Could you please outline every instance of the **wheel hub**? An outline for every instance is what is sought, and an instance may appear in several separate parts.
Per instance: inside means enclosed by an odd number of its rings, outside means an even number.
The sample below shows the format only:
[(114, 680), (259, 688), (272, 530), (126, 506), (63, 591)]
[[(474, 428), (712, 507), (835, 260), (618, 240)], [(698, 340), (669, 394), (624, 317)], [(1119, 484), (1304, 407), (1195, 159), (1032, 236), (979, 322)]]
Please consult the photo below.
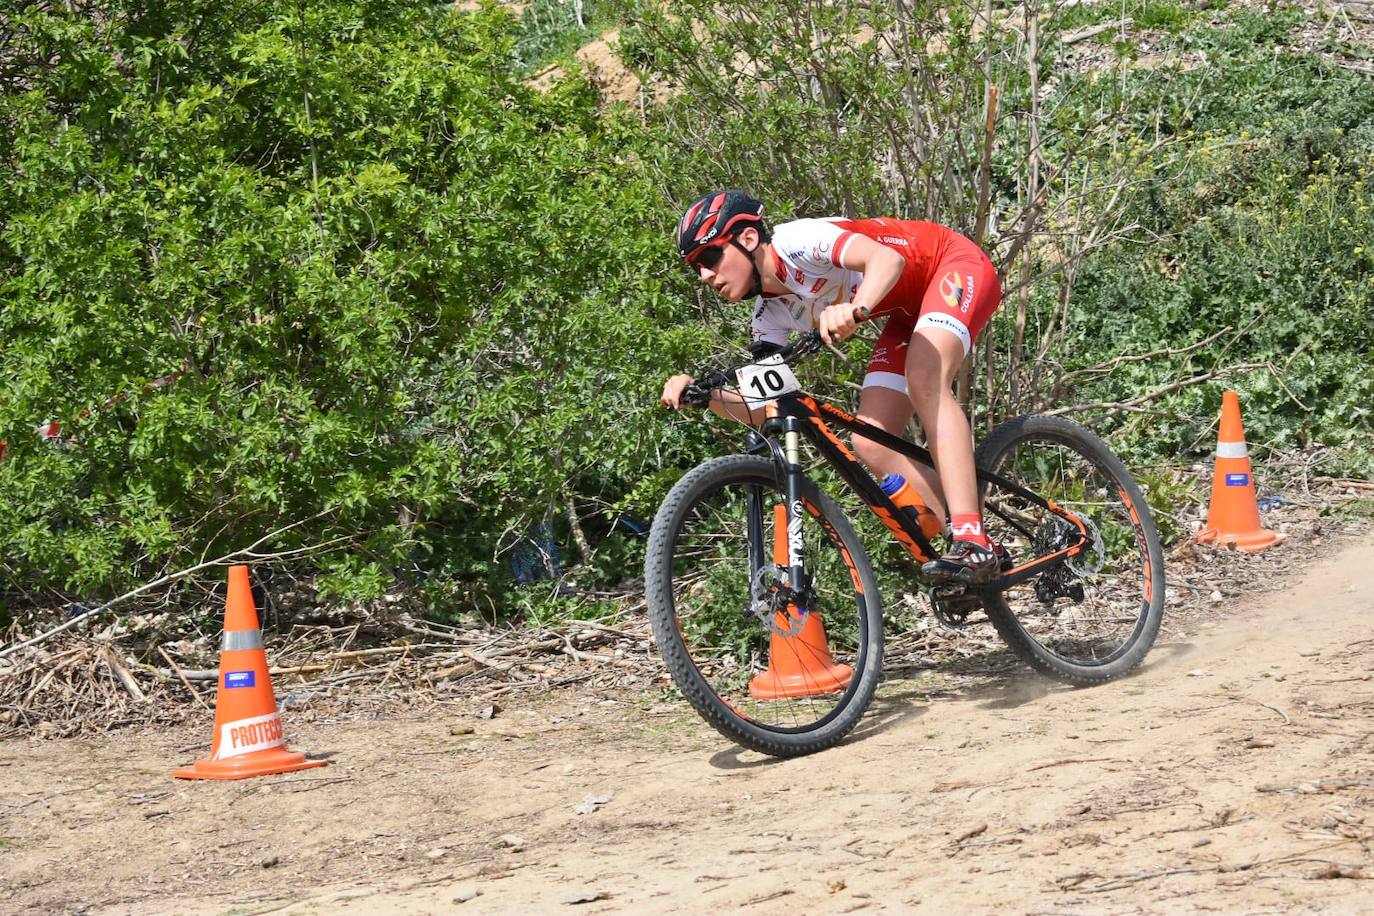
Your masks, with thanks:
[[(814, 595), (809, 589), (799, 593), (790, 587), (788, 569), (777, 564), (768, 564), (761, 567), (755, 575), (752, 590), (753, 598), (748, 611), (774, 634), (785, 638), (795, 636), (805, 623), (814, 603)], [(779, 626), (779, 619), (787, 620), (787, 626)]]

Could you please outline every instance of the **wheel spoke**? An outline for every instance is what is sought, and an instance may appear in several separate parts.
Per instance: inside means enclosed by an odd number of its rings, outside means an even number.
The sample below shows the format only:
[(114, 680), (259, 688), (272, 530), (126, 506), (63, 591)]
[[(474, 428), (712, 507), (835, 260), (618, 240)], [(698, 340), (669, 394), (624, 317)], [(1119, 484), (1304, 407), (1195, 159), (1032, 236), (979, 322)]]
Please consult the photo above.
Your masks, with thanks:
[(787, 569), (775, 564), (775, 545), (787, 542), (773, 511), (784, 500), (767, 461), (751, 459), (720, 459), (721, 468), (752, 468), (751, 473), (700, 475), (700, 480), (684, 478), (679, 505), (671, 492), (652, 532), (646, 578), (656, 638), (677, 686), (710, 723), (734, 739), (770, 753), (802, 753), (819, 748), (813, 735), (824, 730), (826, 743), (834, 743), (854, 724), (872, 695), (881, 648), (880, 605), (865, 596), (860, 580), (873, 578), (866, 557), (836, 505), (820, 495), (807, 498), (801, 526), (805, 564), (812, 586), (800, 593), (790, 590)]
[(1154, 639), (1163, 598), (1150, 593), (1151, 568), (1163, 566), (1153, 528), (1134, 522), (1149, 512), (1127, 472), (1101, 442), (1069, 421), (1033, 417), (1007, 424), (1018, 428), (1000, 438), (998, 430), (980, 452), (980, 464), (1052, 503), (1071, 518), (1006, 493), (990, 483), (985, 518), (990, 537), (1009, 551), (1017, 565), (1070, 548), (1080, 541), (1080, 523), (1089, 541), (1076, 555), (1050, 565), (1037, 576), (1006, 591), (991, 615), (1008, 642), (1038, 668), (1074, 680), (1099, 680), (1114, 676), (1138, 662)]

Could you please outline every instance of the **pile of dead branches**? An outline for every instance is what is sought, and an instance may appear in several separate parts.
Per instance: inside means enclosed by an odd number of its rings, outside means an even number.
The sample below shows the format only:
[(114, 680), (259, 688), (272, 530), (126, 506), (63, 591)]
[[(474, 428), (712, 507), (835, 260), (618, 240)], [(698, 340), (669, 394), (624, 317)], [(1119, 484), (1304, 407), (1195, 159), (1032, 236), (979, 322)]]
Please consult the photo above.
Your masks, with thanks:
[[(404, 634), (388, 645), (353, 648), (362, 626), (298, 625), (268, 649), (274, 664), (270, 670), (279, 705), (342, 714), (351, 711), (422, 707), (449, 703), (478, 704), (514, 690), (540, 692), (582, 682), (608, 689), (641, 689), (662, 675), (643, 614), (630, 607), (629, 623), (574, 622), (565, 629), (457, 627), (400, 616), (396, 625)], [(99, 733), (130, 724), (167, 724), (211, 713), (218, 669), (185, 667), (175, 656), (193, 653), (203, 658), (208, 646), (191, 646), (187, 640), (132, 651), (107, 638), (88, 637), (68, 631), (17, 657), (0, 661), (0, 739), (24, 734), (52, 737)], [(26, 636), (13, 626), (5, 641), (11, 645)]]
[[(0, 739), (28, 734), (43, 737), (64, 737), (84, 733), (103, 732), (126, 725), (182, 722), (193, 709), (171, 694), (159, 680), (136, 676), (127, 657), (112, 642), (67, 635), (40, 650), (0, 664)], [(14, 627), (8, 635), (13, 639), (22, 635)]]

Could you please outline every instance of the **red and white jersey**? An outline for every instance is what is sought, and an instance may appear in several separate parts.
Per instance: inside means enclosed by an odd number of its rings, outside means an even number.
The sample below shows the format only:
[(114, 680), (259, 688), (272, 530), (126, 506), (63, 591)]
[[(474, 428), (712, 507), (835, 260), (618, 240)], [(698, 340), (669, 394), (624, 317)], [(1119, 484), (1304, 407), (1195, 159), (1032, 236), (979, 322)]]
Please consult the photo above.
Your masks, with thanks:
[(777, 225), (772, 238), (772, 268), (775, 276), (789, 291), (787, 295), (757, 298), (751, 328), (754, 339), (784, 345), (791, 334), (814, 330), (819, 313), (830, 305), (851, 301), (863, 279), (863, 273), (843, 267), (841, 258), (848, 242), (859, 233), (899, 252), (908, 260), (901, 279), (875, 311), (875, 316), (918, 310), (924, 292), (951, 236), (958, 238), (952, 230), (934, 223), (890, 219), (850, 220), (835, 217), (822, 219), (801, 219)]

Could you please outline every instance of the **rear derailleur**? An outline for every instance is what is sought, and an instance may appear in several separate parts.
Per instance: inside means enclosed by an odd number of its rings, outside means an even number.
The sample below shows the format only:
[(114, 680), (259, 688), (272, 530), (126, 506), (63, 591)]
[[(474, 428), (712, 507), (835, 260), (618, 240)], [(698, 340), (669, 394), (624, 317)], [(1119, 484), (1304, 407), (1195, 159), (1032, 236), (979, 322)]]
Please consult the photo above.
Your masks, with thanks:
[(1035, 593), (1038, 600), (1045, 606), (1052, 606), (1058, 597), (1069, 597), (1074, 603), (1081, 603), (1085, 597), (1084, 587), (1064, 563), (1050, 569), (1037, 578), (1035, 585)]
[[(1072, 564), (1067, 559), (1051, 566), (1035, 580), (1035, 595), (1042, 605), (1052, 606), (1059, 597), (1069, 597), (1074, 603), (1081, 603), (1085, 597), (1085, 591)], [(1074, 527), (1062, 521), (1053, 521), (1041, 526), (1035, 533), (1033, 539), (1033, 549), (1036, 556), (1043, 556), (1063, 550), (1077, 544), (1081, 536)]]

